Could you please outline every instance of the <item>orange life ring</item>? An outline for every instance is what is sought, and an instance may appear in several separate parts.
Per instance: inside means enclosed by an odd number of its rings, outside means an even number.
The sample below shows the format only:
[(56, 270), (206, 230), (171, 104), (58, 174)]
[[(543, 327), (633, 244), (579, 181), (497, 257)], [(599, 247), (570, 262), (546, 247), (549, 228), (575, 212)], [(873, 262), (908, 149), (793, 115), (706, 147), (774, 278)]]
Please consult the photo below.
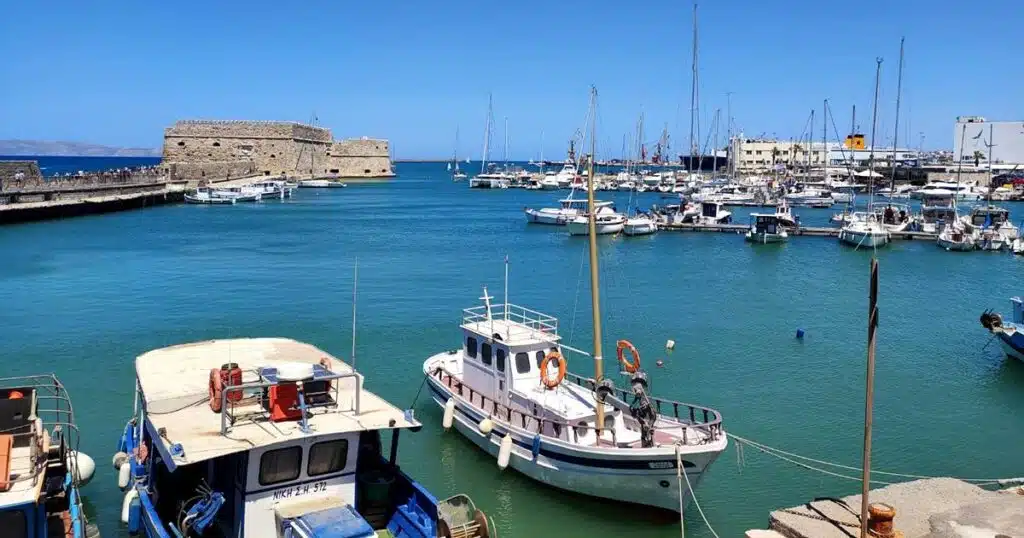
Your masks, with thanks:
[(223, 382), (220, 376), (220, 370), (215, 368), (216, 369), (211, 369), (209, 381), (209, 405), (212, 411), (220, 414), (222, 407), (221, 397), (223, 388)]
[[(632, 343), (627, 340), (617, 340), (617, 356), (618, 360), (628, 373), (635, 373), (640, 367), (640, 356), (638, 351)], [(632, 362), (626, 359), (623, 352), (625, 349), (629, 349), (633, 358)]]
[[(566, 372), (566, 362), (562, 356), (558, 351), (550, 351), (544, 358), (540, 367), (540, 375), (542, 383), (550, 390), (555, 388), (561, 383), (565, 376)], [(558, 360), (558, 374), (556, 379), (552, 380), (548, 374), (548, 366), (550, 362)]]

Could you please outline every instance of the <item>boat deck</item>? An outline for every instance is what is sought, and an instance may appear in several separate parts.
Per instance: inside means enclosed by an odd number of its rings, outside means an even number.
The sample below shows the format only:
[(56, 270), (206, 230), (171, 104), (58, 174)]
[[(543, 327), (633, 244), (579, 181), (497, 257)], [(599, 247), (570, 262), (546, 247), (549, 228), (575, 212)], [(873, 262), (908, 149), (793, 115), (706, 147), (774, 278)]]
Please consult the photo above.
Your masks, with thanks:
[[(419, 426), (416, 422), (385, 400), (362, 388), (363, 377), (350, 366), (315, 346), (283, 338), (244, 338), (184, 344), (151, 351), (140, 356), (136, 361), (137, 378), (144, 399), (146, 418), (157, 431), (165, 431), (161, 438), (167, 453), (174, 444), (179, 444), (184, 453), (173, 458), (175, 465), (186, 465), (291, 439), (309, 436)], [(318, 364), (322, 359), (330, 360), (330, 372), (349, 375), (334, 380), (334, 405), (310, 408), (308, 421), (311, 433), (303, 433), (300, 421), (271, 422), (259, 399), (247, 388), (243, 390), (243, 400), (229, 404), (222, 413), (213, 412), (209, 405), (209, 383), (211, 371), (226, 363), (236, 363), (243, 371), (243, 385), (258, 382), (257, 368), (291, 366), (296, 363)]]

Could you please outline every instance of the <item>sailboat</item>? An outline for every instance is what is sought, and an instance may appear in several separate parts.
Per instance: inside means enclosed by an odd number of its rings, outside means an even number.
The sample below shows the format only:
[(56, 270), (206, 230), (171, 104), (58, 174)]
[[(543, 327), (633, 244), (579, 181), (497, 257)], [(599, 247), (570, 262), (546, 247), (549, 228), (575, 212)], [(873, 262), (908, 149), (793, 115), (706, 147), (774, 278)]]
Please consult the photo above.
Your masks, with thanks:
[(508, 188), (509, 182), (505, 174), (492, 172), (488, 166), (490, 143), (490, 139), (493, 122), (493, 103), (492, 98), (489, 94), (488, 109), (486, 123), (483, 154), (483, 159), (481, 165), (481, 172), (470, 180), (469, 184), (470, 188)]
[(459, 143), (459, 130), (457, 126), (455, 138), (455, 146), (453, 152), (453, 157), (452, 162), (448, 164), (448, 171), (454, 171), (452, 175), (453, 181), (458, 181), (466, 179), (467, 175), (459, 169), (459, 161), (457, 154)]
[[(952, 196), (952, 203), (953, 217), (950, 222), (946, 223), (940, 231), (936, 240), (936, 244), (940, 247), (948, 251), (970, 251), (974, 250), (976, 246), (975, 239), (959, 216), (957, 210), (957, 196)], [(961, 153), (959, 157), (960, 164), (958, 164), (957, 177), (957, 188), (959, 188), (962, 169), (963, 151), (963, 146), (966, 130), (966, 124), (964, 124), (961, 136)]]
[[(593, 326), (593, 348), (589, 353), (563, 343), (555, 317), (508, 302), (508, 263), (506, 258), (505, 304), (493, 304), (485, 286), (481, 305), (464, 310), (461, 326), (461, 343), (457, 349), (436, 354), (425, 360), (423, 370), (434, 402), (443, 410), (442, 427), (455, 430), (494, 457), (500, 469), (510, 468), (541, 483), (575, 493), (681, 512), (709, 467), (728, 446), (720, 413), (707, 407), (656, 398), (648, 393), (648, 376), (642, 368), (638, 351), (628, 340), (617, 341), (617, 357), (628, 383), (624, 389), (603, 374), (601, 317), (599, 295), (596, 207), (594, 199), (594, 112), (596, 108), (596, 89), (591, 89), (591, 150), (587, 188), (589, 208), (589, 256)], [(569, 355), (593, 359), (593, 378), (569, 372), (567, 368)]]
[[(874, 248), (888, 244), (891, 239), (891, 234), (879, 220), (875, 212), (869, 211), (865, 213), (856, 212), (851, 215), (851, 220), (841, 228), (838, 236), (839, 241), (858, 247)], [(875, 130), (877, 122), (877, 104), (881, 65), (882, 60), (878, 58), (876, 66), (876, 81), (874, 98), (872, 130), (871, 136), (872, 146), (871, 153), (869, 157), (869, 209), (872, 205), (874, 181), (874, 152)]]
[[(651, 215), (643, 213), (639, 209), (639, 203), (634, 196), (644, 187), (644, 183), (640, 182), (635, 189), (631, 189), (626, 218), (622, 231), (626, 236), (635, 236), (650, 235), (657, 232), (657, 222)], [(637, 166), (642, 162), (643, 148), (643, 113), (638, 121), (637, 132)], [(626, 171), (627, 177), (629, 174), (630, 166), (627, 161)], [(632, 183), (632, 181), (627, 181), (627, 183)], [(660, 183), (660, 176), (658, 180)]]

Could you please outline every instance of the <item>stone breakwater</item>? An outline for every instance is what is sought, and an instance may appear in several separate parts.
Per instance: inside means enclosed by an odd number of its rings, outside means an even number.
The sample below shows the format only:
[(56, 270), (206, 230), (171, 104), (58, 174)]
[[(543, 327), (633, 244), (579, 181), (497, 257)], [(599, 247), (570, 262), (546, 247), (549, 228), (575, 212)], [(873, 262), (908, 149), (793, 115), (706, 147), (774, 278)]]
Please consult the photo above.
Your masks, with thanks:
[(172, 180), (201, 181), (220, 181), (242, 177), (265, 176), (364, 178), (389, 177), (394, 175), (387, 140), (364, 138), (335, 141), (329, 129), (291, 122), (253, 121), (219, 121), (183, 120), (165, 129), (161, 167)]

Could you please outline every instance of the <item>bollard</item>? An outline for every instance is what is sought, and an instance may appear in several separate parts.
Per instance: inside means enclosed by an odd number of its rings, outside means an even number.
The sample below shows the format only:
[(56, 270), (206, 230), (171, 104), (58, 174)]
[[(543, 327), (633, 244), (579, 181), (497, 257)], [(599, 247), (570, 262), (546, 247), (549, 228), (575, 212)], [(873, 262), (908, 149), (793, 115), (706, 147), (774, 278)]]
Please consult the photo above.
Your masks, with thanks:
[(894, 528), (894, 519), (896, 515), (896, 509), (890, 505), (883, 503), (873, 503), (869, 505), (868, 531), (871, 535), (881, 538), (895, 538), (901, 534), (896, 532)]

